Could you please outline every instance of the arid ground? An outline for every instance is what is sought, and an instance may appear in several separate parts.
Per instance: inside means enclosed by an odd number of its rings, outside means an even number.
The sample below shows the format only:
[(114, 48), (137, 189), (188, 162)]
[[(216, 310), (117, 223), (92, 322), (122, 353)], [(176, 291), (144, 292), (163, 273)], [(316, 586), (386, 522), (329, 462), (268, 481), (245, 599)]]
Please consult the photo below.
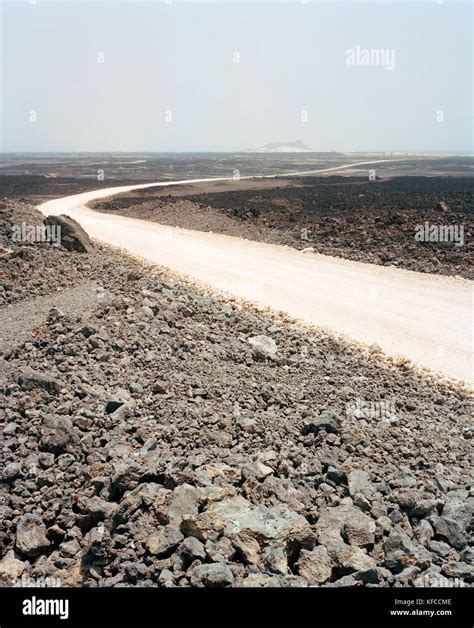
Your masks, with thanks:
[[(472, 398), (469, 389), (434, 373), (422, 373), (405, 360), (386, 357), (377, 347), (364, 346), (274, 312), (212, 292), (165, 269), (89, 240), (77, 227), (70, 241), (85, 243), (86, 253), (44, 243), (12, 240), (12, 226), (24, 223), (41, 226), (44, 218), (33, 206), (34, 202), (103, 186), (89, 171), (106, 158), (77, 161), (82, 177), (63, 160), (31, 159), (6, 162), (0, 181), (0, 279), (2, 476), (0, 486), (0, 583), (9, 587), (23, 576), (56, 578), (64, 585), (93, 587), (328, 586), (472, 586), (474, 581), (472, 437)], [(235, 182), (202, 188), (142, 192), (100, 202), (100, 210), (201, 230), (213, 230), (359, 260), (442, 274), (472, 276), (469, 261), (473, 185), (467, 160), (428, 163), (426, 173), (413, 161), (411, 179), (399, 170), (370, 182), (362, 173), (322, 178)], [(412, 231), (418, 221), (465, 225), (463, 248), (415, 242)], [(137, 175), (113, 160), (115, 171), (105, 184), (137, 182)], [(218, 175), (212, 159), (194, 158), (193, 175)], [(157, 160), (170, 176), (186, 162), (184, 156), (171, 163)], [(281, 158), (300, 168), (302, 156)]]

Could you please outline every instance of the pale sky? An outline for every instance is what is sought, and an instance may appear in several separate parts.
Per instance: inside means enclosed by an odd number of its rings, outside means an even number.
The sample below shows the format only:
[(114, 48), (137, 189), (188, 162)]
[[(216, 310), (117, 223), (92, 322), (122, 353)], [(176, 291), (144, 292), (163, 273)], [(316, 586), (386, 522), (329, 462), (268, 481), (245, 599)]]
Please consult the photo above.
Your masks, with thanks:
[(361, 151), (473, 151), (473, 3), (429, 0), (424, 2), (217, 2), (83, 2), (15, 0), (1, 2), (1, 151), (238, 151), (274, 142), (301, 140), (314, 150)]

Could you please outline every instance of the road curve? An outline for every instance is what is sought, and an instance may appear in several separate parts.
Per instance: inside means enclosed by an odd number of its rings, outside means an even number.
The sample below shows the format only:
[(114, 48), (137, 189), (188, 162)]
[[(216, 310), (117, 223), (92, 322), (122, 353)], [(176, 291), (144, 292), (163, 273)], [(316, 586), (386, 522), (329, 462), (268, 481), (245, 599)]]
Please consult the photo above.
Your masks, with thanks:
[[(89, 202), (124, 192), (149, 187), (229, 180), (234, 177), (211, 178), (110, 187), (48, 201), (38, 207), (44, 215), (67, 214), (79, 222), (91, 236), (109, 244), (126, 248), (130, 252), (228, 292), (283, 311), (303, 321), (327, 327), (363, 343), (377, 343), (388, 355), (403, 355), (418, 365), (473, 384), (472, 282), (464, 279), (438, 276), (344, 260), (327, 256), (302, 253), (287, 247), (259, 243), (223, 235), (185, 230), (120, 216), (95, 212), (86, 206)], [(264, 175), (260, 178), (319, 173), (396, 160), (380, 160), (286, 175)]]

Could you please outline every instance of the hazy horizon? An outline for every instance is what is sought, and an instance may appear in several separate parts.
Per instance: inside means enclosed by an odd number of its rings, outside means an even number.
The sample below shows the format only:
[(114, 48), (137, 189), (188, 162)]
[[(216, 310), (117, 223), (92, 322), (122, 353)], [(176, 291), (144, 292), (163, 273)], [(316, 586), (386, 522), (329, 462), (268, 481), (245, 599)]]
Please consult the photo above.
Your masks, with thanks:
[(39, 2), (1, 2), (2, 69), (0, 153), (228, 153), (243, 152), (271, 143), (302, 141), (315, 152), (466, 154), (473, 153), (472, 4), (465, 2), (366, 3), (210, 2)]
[(160, 154), (166, 155), (175, 154), (239, 154), (258, 155), (259, 157), (275, 155), (297, 156), (300, 155), (319, 155), (337, 153), (347, 155), (353, 154), (356, 155), (387, 154), (414, 156), (435, 156), (439, 155), (454, 156), (474, 156), (474, 152), (470, 151), (419, 151), (399, 150), (395, 151), (385, 150), (369, 151), (371, 150), (351, 151), (337, 151), (277, 152), (260, 152), (253, 150), (180, 150), (171, 151), (149, 150), (125, 150), (54, 150), (22, 151), (0, 150), (0, 154), (21, 155), (35, 154), (42, 155), (49, 155), (58, 154), (62, 155), (85, 154), (151, 154), (149, 155)]

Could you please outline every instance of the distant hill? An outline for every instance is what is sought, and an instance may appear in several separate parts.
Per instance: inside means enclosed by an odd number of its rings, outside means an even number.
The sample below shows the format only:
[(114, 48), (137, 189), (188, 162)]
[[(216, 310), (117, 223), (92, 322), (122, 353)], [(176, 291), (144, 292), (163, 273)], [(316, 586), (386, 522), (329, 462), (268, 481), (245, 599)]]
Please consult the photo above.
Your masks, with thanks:
[(261, 147), (254, 149), (250, 149), (249, 153), (250, 152), (310, 152), (313, 150), (307, 146), (300, 140), (293, 142), (289, 142), (269, 143)]
[(299, 153), (310, 152), (316, 155), (329, 155), (333, 156), (341, 154), (334, 151), (321, 151), (319, 152), (315, 151), (309, 147), (300, 140), (293, 142), (286, 142), (268, 143), (261, 147), (247, 150), (246, 152), (263, 153)]

